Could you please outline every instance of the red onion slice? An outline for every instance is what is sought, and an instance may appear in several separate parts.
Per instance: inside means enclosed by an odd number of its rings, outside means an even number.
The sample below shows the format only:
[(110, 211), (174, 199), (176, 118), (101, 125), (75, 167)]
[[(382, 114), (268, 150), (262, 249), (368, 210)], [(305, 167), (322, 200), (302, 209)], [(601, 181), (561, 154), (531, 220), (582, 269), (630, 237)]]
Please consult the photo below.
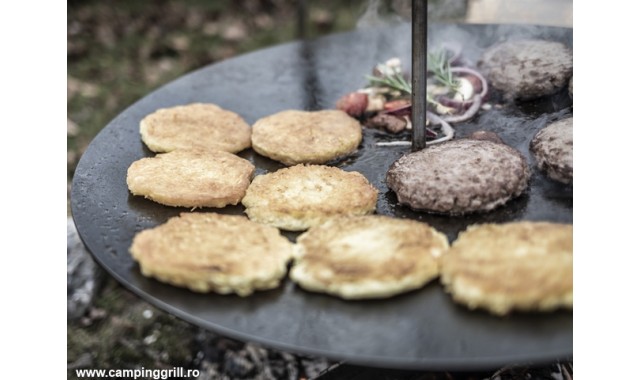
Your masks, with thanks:
[(460, 115), (442, 116), (442, 119), (450, 123), (459, 123), (470, 119), (477, 114), (480, 108), (482, 103), (482, 98), (480, 94), (476, 94), (473, 98), (471, 105), (464, 113)]
[[(475, 70), (467, 67), (452, 67), (450, 69), (452, 73), (460, 73), (472, 76), (476, 78), (480, 81), (482, 89), (479, 94), (481, 98), (481, 101), (485, 99), (488, 93), (488, 83), (486, 79), (482, 74)], [(473, 99), (465, 100), (462, 101), (453, 99), (445, 96), (438, 97), (439, 102), (446, 106), (459, 109), (462, 109), (470, 107), (473, 105)]]
[[(441, 125), (444, 136), (440, 138), (434, 140), (430, 140), (426, 141), (426, 145), (431, 145), (439, 143), (453, 139), (455, 131), (449, 123), (439, 116), (431, 112), (427, 111), (426, 115), (429, 121), (437, 125)], [(413, 144), (409, 141), (391, 141), (389, 142), (378, 142), (374, 145), (379, 146), (409, 146)]]
[(486, 79), (482, 74), (475, 70), (467, 67), (453, 67), (449, 69), (453, 73), (460, 73), (470, 75), (475, 77), (480, 80), (482, 85), (482, 89), (479, 95), (484, 99), (488, 92), (488, 83)]
[(439, 116), (431, 112), (427, 111), (426, 115), (430, 122), (441, 125), (444, 136), (438, 139), (425, 142), (427, 145), (431, 145), (439, 143), (453, 139), (454, 135), (455, 135), (455, 131), (448, 122)]

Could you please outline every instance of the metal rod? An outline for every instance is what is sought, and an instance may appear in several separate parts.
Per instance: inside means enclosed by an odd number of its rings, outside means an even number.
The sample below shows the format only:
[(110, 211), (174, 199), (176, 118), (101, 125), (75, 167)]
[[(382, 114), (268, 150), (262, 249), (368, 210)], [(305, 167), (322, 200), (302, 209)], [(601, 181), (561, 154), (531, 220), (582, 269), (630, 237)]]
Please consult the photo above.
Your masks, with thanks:
[(306, 0), (297, 0), (297, 37), (300, 39), (305, 39), (307, 36), (306, 29), (307, 31), (306, 23), (307, 25), (307, 5)]
[(427, 0), (412, 0), (412, 105), (412, 150), (417, 151), (425, 148), (426, 144), (425, 136), (426, 120), (426, 61), (427, 39)]

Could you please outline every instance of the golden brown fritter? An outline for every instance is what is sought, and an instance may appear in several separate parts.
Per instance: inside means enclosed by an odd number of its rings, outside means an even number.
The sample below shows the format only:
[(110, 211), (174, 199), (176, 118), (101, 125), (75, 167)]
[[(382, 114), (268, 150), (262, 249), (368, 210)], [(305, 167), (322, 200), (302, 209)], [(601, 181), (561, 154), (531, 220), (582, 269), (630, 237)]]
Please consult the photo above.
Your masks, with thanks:
[(362, 215), (372, 213), (376, 208), (378, 190), (372, 186), (364, 176), (357, 172), (347, 172), (338, 168), (320, 165), (297, 165), (292, 167), (281, 169), (273, 173), (257, 176), (248, 188), (242, 203), (246, 208), (246, 213), (252, 220), (287, 230), (298, 231), (320, 224), (333, 217), (339, 216)]
[(250, 127), (238, 114), (221, 108), (215, 104), (196, 103), (186, 105), (160, 109), (146, 116), (140, 123), (140, 131), (143, 142), (154, 152), (168, 152), (179, 149), (217, 150), (235, 153), (250, 147), (251, 143), (251, 132)]
[(442, 258), (441, 281), (456, 301), (464, 304), (473, 309), (484, 308), (495, 314), (503, 315), (513, 310), (538, 310), (545, 311), (563, 307), (572, 309), (573, 297), (573, 225), (541, 222), (514, 222), (505, 224), (488, 224), (471, 226), (458, 237), (449, 250)]
[(182, 214), (157, 227), (139, 232), (134, 238), (130, 251), (134, 259), (139, 262), (143, 274), (174, 285), (187, 288), (199, 292), (235, 293), (241, 296), (250, 295), (254, 290), (271, 289), (277, 287), (287, 270), (287, 264), (293, 254), (293, 245), (274, 228), (249, 221), (246, 217), (199, 212)]
[(143, 158), (131, 164), (127, 172), (127, 184), (130, 191), (135, 195), (141, 195), (156, 202), (169, 206), (196, 207), (223, 207), (236, 204), (242, 199), (249, 184), (255, 168), (250, 162), (230, 153), (219, 151), (182, 151), (178, 150), (148, 158)]
[(251, 137), (253, 149), (260, 154), (288, 165), (293, 165), (303, 163), (321, 164), (348, 155), (356, 150), (362, 139), (361, 126), (358, 121), (352, 118), (342, 111), (336, 110), (308, 111), (287, 110), (263, 118), (254, 123)]
[(369, 215), (355, 217), (337, 218), (317, 227), (313, 227), (299, 237), (297, 242), (295, 263), (290, 273), (291, 279), (307, 290), (332, 294), (347, 299), (384, 298), (419, 288), (439, 275), (439, 258), (449, 247), (446, 236), (424, 223), (416, 221)]

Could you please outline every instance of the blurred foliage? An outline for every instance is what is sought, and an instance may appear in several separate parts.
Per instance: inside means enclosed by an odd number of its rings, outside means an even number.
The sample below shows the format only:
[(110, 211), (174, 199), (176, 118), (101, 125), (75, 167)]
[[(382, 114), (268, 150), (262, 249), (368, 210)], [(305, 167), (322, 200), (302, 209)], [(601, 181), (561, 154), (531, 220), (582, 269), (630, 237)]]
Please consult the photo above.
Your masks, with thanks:
[[(70, 1), (67, 8), (68, 126), (67, 136), (68, 180), (71, 178), (79, 157), (94, 136), (113, 118), (131, 104), (159, 86), (197, 68), (253, 50), (292, 40), (298, 37), (298, 2), (293, 0), (216, 0), (162, 1), (158, 0), (118, 1), (97, 1)], [(365, 1), (309, 0), (304, 2), (307, 10), (306, 35), (311, 38), (330, 33), (352, 29), (367, 5)]]
[[(76, 363), (77, 368), (97, 368), (122, 369), (143, 367), (148, 368), (171, 368), (176, 365), (192, 369), (194, 361), (193, 353), (197, 351), (195, 347), (194, 336), (199, 329), (146, 303), (139, 300), (137, 296), (122, 290), (114, 280), (110, 280), (97, 302), (87, 315), (78, 322), (67, 322), (67, 363)], [(75, 368), (67, 368), (68, 379), (77, 379)]]

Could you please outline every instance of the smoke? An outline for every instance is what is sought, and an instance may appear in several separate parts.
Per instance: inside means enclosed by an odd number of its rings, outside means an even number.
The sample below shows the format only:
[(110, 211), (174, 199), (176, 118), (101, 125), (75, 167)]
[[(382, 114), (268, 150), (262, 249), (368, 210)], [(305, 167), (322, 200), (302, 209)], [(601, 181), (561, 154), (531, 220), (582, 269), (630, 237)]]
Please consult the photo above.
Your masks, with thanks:
[[(434, 50), (446, 46), (461, 50), (463, 58), (469, 66), (474, 66), (485, 49), (494, 44), (508, 40), (525, 39), (541, 39), (561, 42), (571, 48), (573, 44), (572, 34), (565, 28), (528, 24), (485, 24), (481, 25), (463, 24), (444, 21), (465, 19), (467, 15), (467, 1), (462, 0), (456, 1), (449, 0), (445, 1), (435, 1), (428, 7), (428, 50)], [(410, 52), (411, 48), (410, 26), (406, 25), (411, 22), (411, 0), (369, 0), (366, 5), (356, 25), (358, 29), (373, 29), (378, 28), (382, 30), (390, 27), (394, 34), (387, 39), (383, 38), (375, 43), (375, 54), (382, 60), (392, 57), (390, 53), (385, 54), (385, 51), (401, 51), (400, 46)], [(402, 56), (403, 62), (410, 62), (410, 56)]]
[[(359, 29), (374, 28), (392, 24), (396, 24), (402, 21), (402, 17), (397, 14), (392, 13), (387, 10), (387, 2), (380, 0), (369, 0), (362, 16), (358, 20), (355, 27)], [(403, 3), (408, 3), (410, 7), (410, 1), (406, 0)]]

